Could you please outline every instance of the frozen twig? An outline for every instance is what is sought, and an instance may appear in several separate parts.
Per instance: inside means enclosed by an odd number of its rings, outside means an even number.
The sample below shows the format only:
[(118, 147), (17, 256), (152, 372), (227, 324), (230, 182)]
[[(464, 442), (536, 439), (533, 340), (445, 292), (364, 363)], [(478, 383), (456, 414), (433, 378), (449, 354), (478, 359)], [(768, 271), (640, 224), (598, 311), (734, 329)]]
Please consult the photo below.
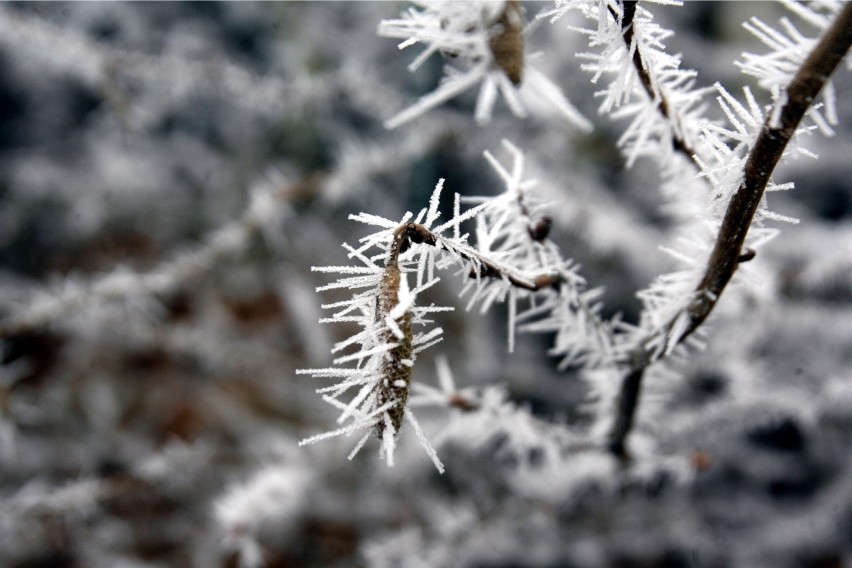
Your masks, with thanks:
[[(852, 44), (852, 4), (847, 3), (810, 53), (777, 103), (781, 107), (769, 113), (757, 138), (752, 146), (746, 161), (742, 181), (729, 203), (705, 271), (689, 305), (669, 322), (664, 331), (668, 337), (665, 344), (677, 344), (682, 342), (696, 330), (709, 316), (740, 262), (749, 256), (743, 249), (744, 242), (772, 173), (801, 120)], [(615, 455), (626, 457), (626, 440), (632, 428), (639, 400), (645, 368), (665, 356), (666, 352), (654, 346), (656, 337), (648, 337), (631, 352), (628, 363), (629, 369), (623, 380), (618, 398), (615, 421), (609, 436), (609, 448)]]
[[(665, 92), (655, 86), (643, 57), (643, 52), (638, 42), (635, 41), (635, 29), (633, 25), (638, 0), (624, 0), (622, 4), (623, 10), (621, 17), (622, 36), (628, 52), (632, 54), (632, 62), (644, 90), (652, 101), (658, 101), (658, 111), (666, 120), (671, 121), (668, 99)], [(671, 135), (673, 148), (682, 154), (694, 164), (699, 171), (701, 170), (700, 164), (695, 159), (696, 152), (674, 128)], [(618, 21), (619, 16), (610, 5), (608, 9), (611, 15)]]

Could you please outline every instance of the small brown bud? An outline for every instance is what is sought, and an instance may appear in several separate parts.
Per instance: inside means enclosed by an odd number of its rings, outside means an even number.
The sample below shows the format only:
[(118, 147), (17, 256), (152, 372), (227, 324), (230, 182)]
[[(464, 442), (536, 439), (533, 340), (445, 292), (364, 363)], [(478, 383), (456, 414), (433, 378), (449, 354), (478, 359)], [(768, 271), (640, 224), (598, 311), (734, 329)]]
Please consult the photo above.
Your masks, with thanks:
[(705, 471), (711, 468), (713, 464), (712, 457), (707, 452), (701, 451), (697, 451), (691, 456), (690, 460), (694, 469), (697, 471)]
[(458, 393), (453, 393), (448, 400), (448, 405), (452, 407), (457, 408), (463, 411), (468, 412), (478, 409), (480, 407), (476, 404)]
[(539, 242), (545, 240), (548, 236), (552, 227), (553, 222), (551, 217), (547, 216), (543, 216), (536, 224), (529, 227), (528, 231), (532, 239)]
[(535, 289), (541, 289), (546, 287), (553, 286), (557, 285), (560, 281), (559, 275), (554, 273), (555, 274), (542, 274), (536, 277), (534, 281)]
[(738, 263), (742, 263), (747, 262), (751, 260), (756, 257), (756, 250), (749, 248), (742, 252), (739, 256), (737, 260)]

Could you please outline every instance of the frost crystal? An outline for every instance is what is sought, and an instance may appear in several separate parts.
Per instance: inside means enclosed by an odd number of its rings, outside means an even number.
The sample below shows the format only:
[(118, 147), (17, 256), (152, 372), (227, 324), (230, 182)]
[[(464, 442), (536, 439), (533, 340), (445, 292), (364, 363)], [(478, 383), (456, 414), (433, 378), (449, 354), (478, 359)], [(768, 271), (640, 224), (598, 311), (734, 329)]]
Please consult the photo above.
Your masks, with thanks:
[(395, 128), (420, 116), (481, 83), (475, 110), (476, 122), (484, 123), (490, 120), (497, 94), (501, 94), (514, 115), (524, 118), (527, 114), (526, 99), (542, 102), (580, 130), (589, 131), (593, 127), (565, 97), (557, 86), (531, 65), (524, 51), (524, 23), (519, 1), (481, 0), (460, 2), (451, 0), (426, 0), (417, 3), (422, 9), (409, 8), (399, 19), (381, 21), (378, 31), (379, 35), (403, 40), (399, 45), (400, 50), (418, 43), (427, 46), (408, 67), (414, 72), (435, 52), (455, 59), (457, 66), (446, 66), (443, 79), (436, 89), (385, 122), (386, 128)]
[[(405, 420), (411, 424), (420, 442), (440, 472), (444, 468), (407, 405), (411, 386), (411, 374), (418, 352), (441, 340), (441, 328), (414, 332), (430, 325), (429, 314), (451, 308), (418, 305), (417, 296), (438, 281), (434, 271), (455, 266), (469, 280), (461, 295), (468, 295), (468, 308), (478, 304), (484, 313), (496, 302), (509, 303), (509, 350), (513, 349), (516, 326), (526, 331), (556, 332), (556, 345), (551, 353), (565, 357), (562, 365), (575, 364), (599, 365), (611, 358), (614, 347), (611, 327), (600, 319), (595, 302), (598, 292), (584, 290), (584, 281), (571, 261), (563, 260), (555, 244), (549, 241), (550, 218), (542, 214), (530, 191), (536, 182), (525, 177), (523, 152), (507, 141), (502, 143), (513, 159), (508, 169), (489, 153), (484, 154), (505, 186), (504, 192), (494, 198), (476, 197), (463, 200), (473, 206), (463, 212), (457, 195), (451, 220), (436, 225), (443, 180), (438, 182), (428, 207), (415, 216), (409, 212), (398, 222), (365, 213), (350, 217), (354, 220), (379, 227), (379, 231), (361, 239), (360, 247), (344, 246), (360, 265), (315, 267), (315, 271), (341, 274), (337, 281), (321, 287), (317, 291), (345, 288), (361, 290), (350, 299), (322, 306), (337, 311), (320, 322), (358, 323), (360, 331), (335, 345), (331, 352), (341, 354), (334, 361), (336, 367), (299, 371), (320, 378), (339, 379), (337, 384), (318, 389), (325, 401), (341, 411), (340, 428), (304, 439), (302, 445), (367, 429), (349, 456), (354, 457), (367, 441), (371, 429), (380, 440), (382, 456), (392, 466), (397, 436)], [(420, 390), (420, 399), (452, 401), (455, 393)], [(475, 224), (476, 243), (470, 245), (460, 226), (468, 220)], [(439, 373), (446, 389), (448, 371), (439, 365)], [(340, 397), (353, 390), (357, 391), (346, 403)], [(409, 276), (416, 282), (410, 288)]]
[[(735, 62), (741, 69), (744, 74), (757, 78), (760, 86), (770, 92), (776, 109), (780, 109), (785, 101), (780, 99), (786, 96), (786, 88), (817, 42), (818, 37), (809, 37), (803, 33), (786, 17), (781, 18), (779, 22), (780, 30), (772, 27), (755, 16), (744, 22), (743, 27), (764, 44), (770, 50), (765, 54), (743, 53), (740, 61)], [(818, 2), (807, 4), (787, 0), (782, 3), (821, 33), (825, 31), (843, 6), (843, 2), (834, 1)], [(835, 134), (832, 125), (839, 123), (835, 105), (836, 94), (832, 82), (828, 80), (821, 94), (823, 104), (811, 105), (806, 115), (823, 134), (829, 136)]]
[[(609, 83), (595, 95), (601, 97), (600, 112), (609, 114), (614, 118), (630, 118), (631, 122), (618, 141), (626, 156), (628, 167), (640, 157), (656, 157), (664, 167), (671, 167), (674, 149), (682, 150), (689, 154), (696, 151), (698, 132), (694, 125), (703, 113), (702, 98), (709, 89), (694, 88), (696, 71), (680, 69), (681, 57), (666, 52), (664, 42), (673, 33), (654, 22), (652, 14), (640, 6), (636, 7), (627, 26), (621, 2), (577, 0), (557, 2), (557, 8), (544, 14), (554, 20), (570, 10), (577, 10), (596, 23), (596, 28), (581, 28), (576, 30), (588, 36), (591, 51), (577, 54), (579, 58), (588, 61), (582, 67), (593, 74), (592, 82), (596, 84), (602, 78), (609, 78)], [(637, 61), (641, 61), (642, 72), (637, 71)]]

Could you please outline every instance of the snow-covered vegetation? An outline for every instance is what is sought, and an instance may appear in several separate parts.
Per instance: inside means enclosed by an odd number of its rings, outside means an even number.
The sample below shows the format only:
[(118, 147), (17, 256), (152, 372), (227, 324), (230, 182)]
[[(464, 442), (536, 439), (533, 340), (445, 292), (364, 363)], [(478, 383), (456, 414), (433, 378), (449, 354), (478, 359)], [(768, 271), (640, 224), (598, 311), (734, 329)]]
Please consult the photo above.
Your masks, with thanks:
[(841, 2), (700, 2), (421, 0), (416, 2), (4, 4), (0, 14), (0, 566), (839, 566), (852, 560), (852, 224), (850, 60), (852, 5)]

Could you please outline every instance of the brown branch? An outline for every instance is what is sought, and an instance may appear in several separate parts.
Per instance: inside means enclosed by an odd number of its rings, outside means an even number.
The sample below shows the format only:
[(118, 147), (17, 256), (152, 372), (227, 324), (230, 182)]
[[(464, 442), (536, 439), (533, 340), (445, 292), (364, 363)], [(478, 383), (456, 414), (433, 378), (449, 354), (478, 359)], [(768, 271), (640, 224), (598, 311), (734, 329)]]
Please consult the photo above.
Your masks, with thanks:
[(394, 234), (396, 239), (402, 236), (407, 240), (399, 244), (399, 251), (403, 252), (409, 247), (409, 242), (418, 243), (423, 243), (438, 247), (450, 252), (457, 254), (474, 265), (471, 277), (488, 277), (503, 278), (515, 287), (531, 291), (537, 291), (547, 287), (558, 285), (564, 279), (558, 272), (543, 272), (536, 275), (532, 275), (530, 279), (525, 279), (506, 271), (503, 267), (484, 256), (471, 254), (454, 248), (449, 248), (446, 242), (436, 236), (423, 225), (416, 223), (407, 223), (399, 227)]
[[(729, 203), (704, 275), (695, 291), (693, 300), (684, 312), (688, 318), (687, 325), (678, 338), (673, 338), (675, 324), (683, 314), (678, 314), (665, 329), (665, 337), (680, 344), (703, 323), (712, 311), (740, 262), (751, 260), (750, 250), (742, 251), (745, 239), (772, 173), (803, 117), (826, 82), (852, 45), (852, 3), (846, 3), (834, 22), (815, 46), (787, 88), (780, 112), (770, 112), (747, 158), (742, 182)], [(656, 336), (646, 338), (631, 354), (630, 369), (623, 380), (617, 403), (616, 421), (610, 433), (609, 446), (611, 451), (622, 458), (626, 457), (626, 439), (631, 430), (639, 400), (644, 371), (650, 364), (665, 356), (660, 350), (649, 348)], [(776, 121), (770, 119), (777, 115)]]
[[(422, 243), (437, 247), (470, 263), (469, 277), (474, 278), (491, 278), (500, 279), (519, 289), (535, 292), (548, 288), (556, 289), (558, 294), (563, 294), (559, 290), (563, 284), (571, 286), (571, 279), (562, 270), (546, 271), (532, 274), (514, 270), (511, 266), (498, 263), (470, 247), (457, 245), (437, 236), (424, 226), (417, 223), (405, 223), (396, 229), (386, 262), (397, 262), (399, 254), (407, 250), (411, 243)], [(572, 312), (584, 315), (588, 327), (592, 328), (591, 335), (599, 339), (605, 336), (608, 346), (612, 346), (614, 342), (612, 331), (601, 319), (598, 313), (587, 305), (579, 293), (576, 299), (565, 299), (567, 306)], [(536, 225), (531, 226), (528, 209), (523, 201), (519, 199), (531, 239), (540, 243), (546, 239), (551, 221), (549, 217), (543, 217)]]
[[(645, 92), (652, 101), (657, 101), (659, 113), (669, 122), (673, 122), (668, 101), (664, 93), (654, 89), (652, 80), (644, 61), (642, 53), (637, 42), (632, 57), (633, 64)], [(622, 0), (623, 14), (621, 19), (622, 35), (626, 48), (629, 54), (633, 42), (635, 33), (633, 23), (638, 0)], [(701, 167), (695, 157), (696, 152), (683, 138), (672, 133), (672, 145), (675, 150), (681, 153), (701, 172)], [(610, 5), (609, 12), (618, 22), (618, 15)]]

